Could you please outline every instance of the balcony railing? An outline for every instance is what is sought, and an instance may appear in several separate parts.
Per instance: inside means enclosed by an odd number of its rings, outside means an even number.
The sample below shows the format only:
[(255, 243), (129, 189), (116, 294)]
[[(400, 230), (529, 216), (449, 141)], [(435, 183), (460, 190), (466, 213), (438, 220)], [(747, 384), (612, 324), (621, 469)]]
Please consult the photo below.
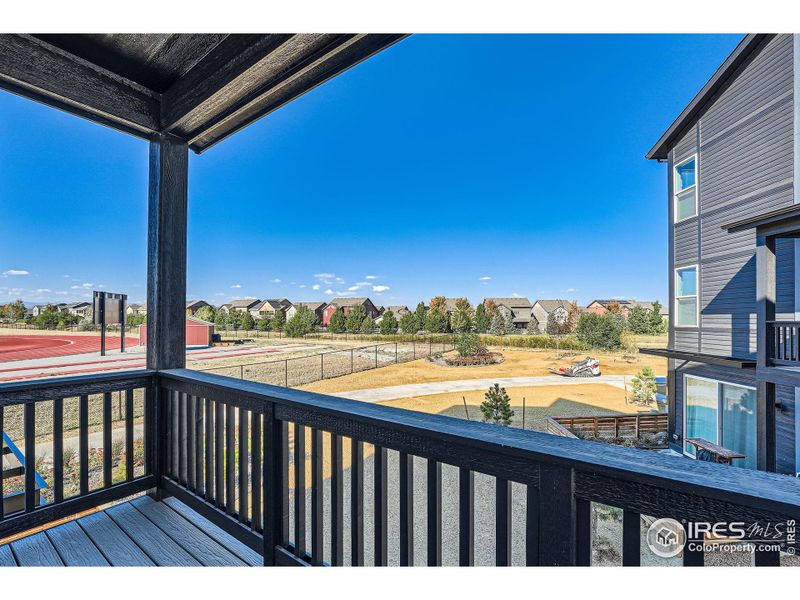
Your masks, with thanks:
[(767, 351), (770, 362), (775, 365), (782, 366), (800, 366), (800, 321), (769, 321), (767, 324)]
[[(146, 371), (0, 386), (0, 407), (24, 406), (25, 459), (33, 465), (38, 407), (53, 402), (54, 498), (49, 505), (35, 506), (32, 483), (26, 480), (24, 511), (0, 517), (0, 537), (145, 490), (173, 496), (264, 555), (264, 564), (388, 564), (390, 544), (402, 564), (442, 565), (444, 554), (457, 555), (459, 565), (471, 565), (475, 557), (476, 473), (494, 477), (494, 563), (510, 565), (514, 539), (520, 535), (527, 565), (588, 565), (591, 561), (591, 502), (597, 502), (623, 509), (622, 564), (640, 564), (641, 515), (691, 521), (741, 521), (763, 526), (800, 518), (800, 481), (780, 475), (719, 466), (661, 454), (376, 405), (181, 369), (155, 373)], [(86, 477), (89, 428), (86, 397), (100, 393), (107, 416), (112, 392), (124, 393), (128, 407), (133, 390), (143, 393), (144, 469), (139, 474), (127, 463), (123, 482), (115, 483), (111, 475), (111, 422), (103, 416), (103, 480), (100, 489), (91, 490)], [(63, 423), (57, 416), (65, 398), (78, 396), (81, 482), (75, 497), (63, 498)], [(512, 523), (512, 485), (521, 486), (525, 500), (524, 523)], [(418, 542), (415, 487), (425, 500), (424, 545)], [(457, 468), (454, 494), (443, 492), (443, 464)], [(443, 536), (443, 513), (457, 515), (458, 535)], [(125, 410), (125, 443), (133, 447), (134, 410)], [(703, 565), (703, 552), (686, 548), (683, 554), (684, 565)], [(779, 564), (777, 551), (756, 551), (756, 564)], [(371, 517), (373, 541), (365, 540), (364, 516)], [(400, 507), (390, 531), (389, 523), (389, 505)], [(454, 547), (442, 548), (445, 536)], [(373, 558), (364, 559), (368, 544)], [(414, 554), (424, 547), (424, 557)]]

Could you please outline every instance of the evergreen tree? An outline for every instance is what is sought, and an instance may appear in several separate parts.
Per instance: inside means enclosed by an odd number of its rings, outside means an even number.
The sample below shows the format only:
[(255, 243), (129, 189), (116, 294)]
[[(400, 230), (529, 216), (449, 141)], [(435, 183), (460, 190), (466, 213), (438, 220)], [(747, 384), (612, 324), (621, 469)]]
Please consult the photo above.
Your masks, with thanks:
[(398, 324), (393, 312), (390, 310), (386, 310), (382, 316), (380, 324), (380, 333), (383, 335), (391, 335), (397, 332)]
[(232, 328), (237, 331), (240, 327), (242, 314), (240, 311), (234, 309), (230, 309), (228, 313), (226, 318), (226, 322), (229, 328)]
[(297, 310), (293, 318), (286, 323), (285, 330), (288, 337), (301, 337), (306, 334), (311, 332), (315, 329), (316, 318), (315, 314), (305, 305), (300, 305)]
[(469, 302), (466, 298), (459, 298), (455, 304), (455, 309), (451, 317), (451, 328), (454, 333), (464, 333), (472, 330), (475, 312)]
[(653, 369), (649, 367), (643, 367), (635, 377), (631, 381), (631, 387), (634, 399), (643, 404), (649, 404), (655, 402), (657, 390), (657, 385)]
[(275, 311), (270, 324), (271, 330), (275, 332), (279, 332), (283, 331), (286, 324), (286, 313), (282, 310), (279, 309)]
[(338, 307), (334, 312), (329, 321), (328, 328), (332, 333), (344, 333), (346, 330), (346, 316), (342, 308)]
[(485, 395), (485, 399), (480, 406), (483, 417), (483, 421), (508, 426), (511, 424), (514, 412), (511, 408), (511, 403), (510, 398), (505, 389), (499, 386), (499, 384), (494, 384)]
[(513, 322), (513, 315), (510, 310), (506, 312), (504, 320), (504, 333), (508, 335), (515, 333), (516, 328)]
[(496, 311), (491, 319), (490, 328), (490, 332), (494, 335), (503, 335), (505, 332), (505, 326), (503, 318), (499, 311)]
[(425, 328), (428, 332), (435, 333), (441, 333), (446, 332), (448, 323), (447, 314), (439, 310), (428, 310), (425, 320)]
[(256, 326), (258, 330), (265, 331), (269, 331), (271, 324), (271, 318), (267, 315), (262, 315), (256, 322)]
[(540, 333), (539, 331), (538, 322), (535, 317), (532, 316), (527, 326), (527, 330), (528, 334), (536, 334)]
[(479, 333), (485, 333), (489, 330), (490, 324), (490, 320), (487, 314), (485, 305), (482, 303), (476, 307), (475, 311), (474, 322), (475, 330)]
[(254, 320), (252, 316), (249, 311), (243, 311), (240, 322), (241, 329), (248, 331), (252, 330), (254, 327)]
[[(225, 310), (218, 310), (215, 316), (214, 321), (215, 326), (220, 329), (224, 328), (226, 326), (227, 316)], [(131, 315), (134, 316), (136, 315)]]
[(360, 333), (370, 333), (374, 332), (375, 325), (374, 320), (368, 315), (363, 318), (360, 328)]
[(576, 334), (579, 340), (592, 348), (615, 349), (619, 348), (622, 344), (623, 325), (616, 315), (610, 312), (600, 315), (593, 313), (585, 313), (580, 316), (576, 330)]
[(363, 305), (356, 305), (346, 314), (345, 325), (347, 332), (352, 333), (358, 333), (361, 329), (364, 319), (367, 315)]
[(653, 335), (659, 335), (664, 333), (667, 328), (667, 323), (661, 314), (662, 305), (657, 301), (655, 301), (650, 312), (650, 333)]
[(627, 323), (628, 327), (632, 333), (642, 335), (647, 335), (651, 333), (652, 329), (652, 322), (650, 312), (642, 306), (637, 304), (633, 308), (630, 312)]
[(400, 328), (404, 334), (416, 334), (419, 329), (417, 321), (416, 314), (412, 312), (409, 312), (402, 315), (400, 319)]
[(424, 329), (426, 324), (426, 318), (427, 310), (423, 302), (419, 302), (416, 308), (414, 313), (416, 318), (417, 326), (416, 331)]

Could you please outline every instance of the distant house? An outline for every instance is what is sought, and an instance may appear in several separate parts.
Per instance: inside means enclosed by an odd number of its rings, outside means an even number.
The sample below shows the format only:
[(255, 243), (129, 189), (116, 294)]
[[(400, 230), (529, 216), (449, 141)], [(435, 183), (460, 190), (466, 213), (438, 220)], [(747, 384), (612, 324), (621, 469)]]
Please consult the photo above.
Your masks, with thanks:
[(86, 319), (91, 317), (93, 313), (93, 304), (85, 301), (71, 303), (66, 305), (66, 309), (69, 314), (80, 317), (83, 319)]
[(202, 300), (192, 300), (187, 302), (186, 306), (186, 310), (190, 315), (195, 315), (200, 308), (207, 306), (211, 306), (210, 304)]
[(362, 298), (339, 298), (332, 300), (330, 304), (323, 310), (323, 318), (322, 323), (323, 327), (327, 327), (330, 321), (331, 316), (333, 315), (337, 308), (342, 308), (345, 314), (349, 313), (354, 307), (359, 305), (363, 306), (367, 315), (374, 319), (379, 317), (380, 313), (372, 301), (368, 298), (360, 297)]
[(571, 302), (564, 299), (554, 299), (550, 300), (544, 299), (537, 299), (532, 308), (532, 318), (536, 320), (536, 326), (539, 332), (546, 333), (548, 320), (551, 314), (558, 324), (563, 324), (568, 318)]
[(31, 316), (36, 317), (47, 311), (48, 307), (54, 308), (56, 312), (67, 312), (67, 303), (62, 303), (54, 304), (50, 304), (36, 305), (31, 308), (30, 312)]
[(652, 310), (654, 303), (653, 301), (640, 301), (626, 300), (604, 299), (598, 299), (587, 305), (586, 312), (598, 314), (605, 314), (609, 309), (609, 305), (619, 304), (619, 312), (623, 317), (627, 319), (632, 309), (637, 305), (647, 310)]
[(525, 297), (511, 297), (509, 298), (485, 298), (483, 301), (484, 306), (490, 301), (494, 303), (500, 310), (502, 316), (505, 319), (507, 315), (511, 316), (515, 329), (526, 330), (532, 318), (531, 313), (532, 305), (529, 299)]
[(278, 310), (285, 314), (287, 320), (293, 318), (296, 313), (296, 307), (286, 299), (270, 299), (259, 302), (248, 310), (254, 318), (269, 317), (273, 317)]
[(147, 304), (128, 304), (126, 308), (126, 314), (130, 316), (131, 315), (147, 315)]
[(226, 312), (234, 311), (243, 312), (249, 312), (255, 306), (261, 303), (261, 300), (253, 298), (249, 298), (245, 299), (235, 300), (228, 304), (228, 308)]
[(384, 308), (379, 317), (375, 318), (376, 324), (380, 324), (381, 321), (388, 311), (391, 311), (394, 317), (399, 321), (402, 316), (410, 312), (407, 306), (394, 305), (396, 306), (388, 306)]
[(315, 315), (316, 321), (320, 325), (323, 321), (323, 317), (324, 309), (329, 305), (325, 302), (297, 302), (292, 305), (298, 309), (302, 306), (306, 307)]

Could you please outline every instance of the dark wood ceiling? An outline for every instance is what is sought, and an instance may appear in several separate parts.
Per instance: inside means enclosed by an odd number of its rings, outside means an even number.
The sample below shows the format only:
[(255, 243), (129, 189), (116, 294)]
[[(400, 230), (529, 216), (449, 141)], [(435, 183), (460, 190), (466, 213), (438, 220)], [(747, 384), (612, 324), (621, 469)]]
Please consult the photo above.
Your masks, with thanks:
[(157, 134), (169, 134), (186, 141), (194, 151), (201, 152), (229, 135), (404, 37), (400, 34), (41, 34), (37, 35), (3, 34), (0, 38), (0, 87), (72, 113), (141, 137), (149, 138)]

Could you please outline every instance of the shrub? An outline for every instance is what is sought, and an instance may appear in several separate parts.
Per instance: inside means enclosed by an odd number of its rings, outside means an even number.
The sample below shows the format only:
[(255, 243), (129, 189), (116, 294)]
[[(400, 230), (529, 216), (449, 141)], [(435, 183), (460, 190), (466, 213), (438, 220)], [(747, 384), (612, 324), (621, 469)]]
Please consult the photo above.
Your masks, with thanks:
[(510, 398), (505, 389), (501, 387), (497, 383), (487, 391), (485, 395), (485, 401), (479, 406), (483, 416), (483, 421), (508, 426), (511, 424), (514, 412), (511, 408)]
[(455, 348), (460, 357), (474, 357), (482, 354), (486, 354), (487, 350), (486, 344), (481, 340), (480, 336), (474, 333), (463, 333), (455, 336)]
[(622, 341), (623, 325), (617, 317), (612, 312), (608, 312), (602, 315), (591, 313), (585, 313), (580, 316), (576, 330), (577, 339), (592, 348), (613, 349), (619, 349), (622, 345)]

